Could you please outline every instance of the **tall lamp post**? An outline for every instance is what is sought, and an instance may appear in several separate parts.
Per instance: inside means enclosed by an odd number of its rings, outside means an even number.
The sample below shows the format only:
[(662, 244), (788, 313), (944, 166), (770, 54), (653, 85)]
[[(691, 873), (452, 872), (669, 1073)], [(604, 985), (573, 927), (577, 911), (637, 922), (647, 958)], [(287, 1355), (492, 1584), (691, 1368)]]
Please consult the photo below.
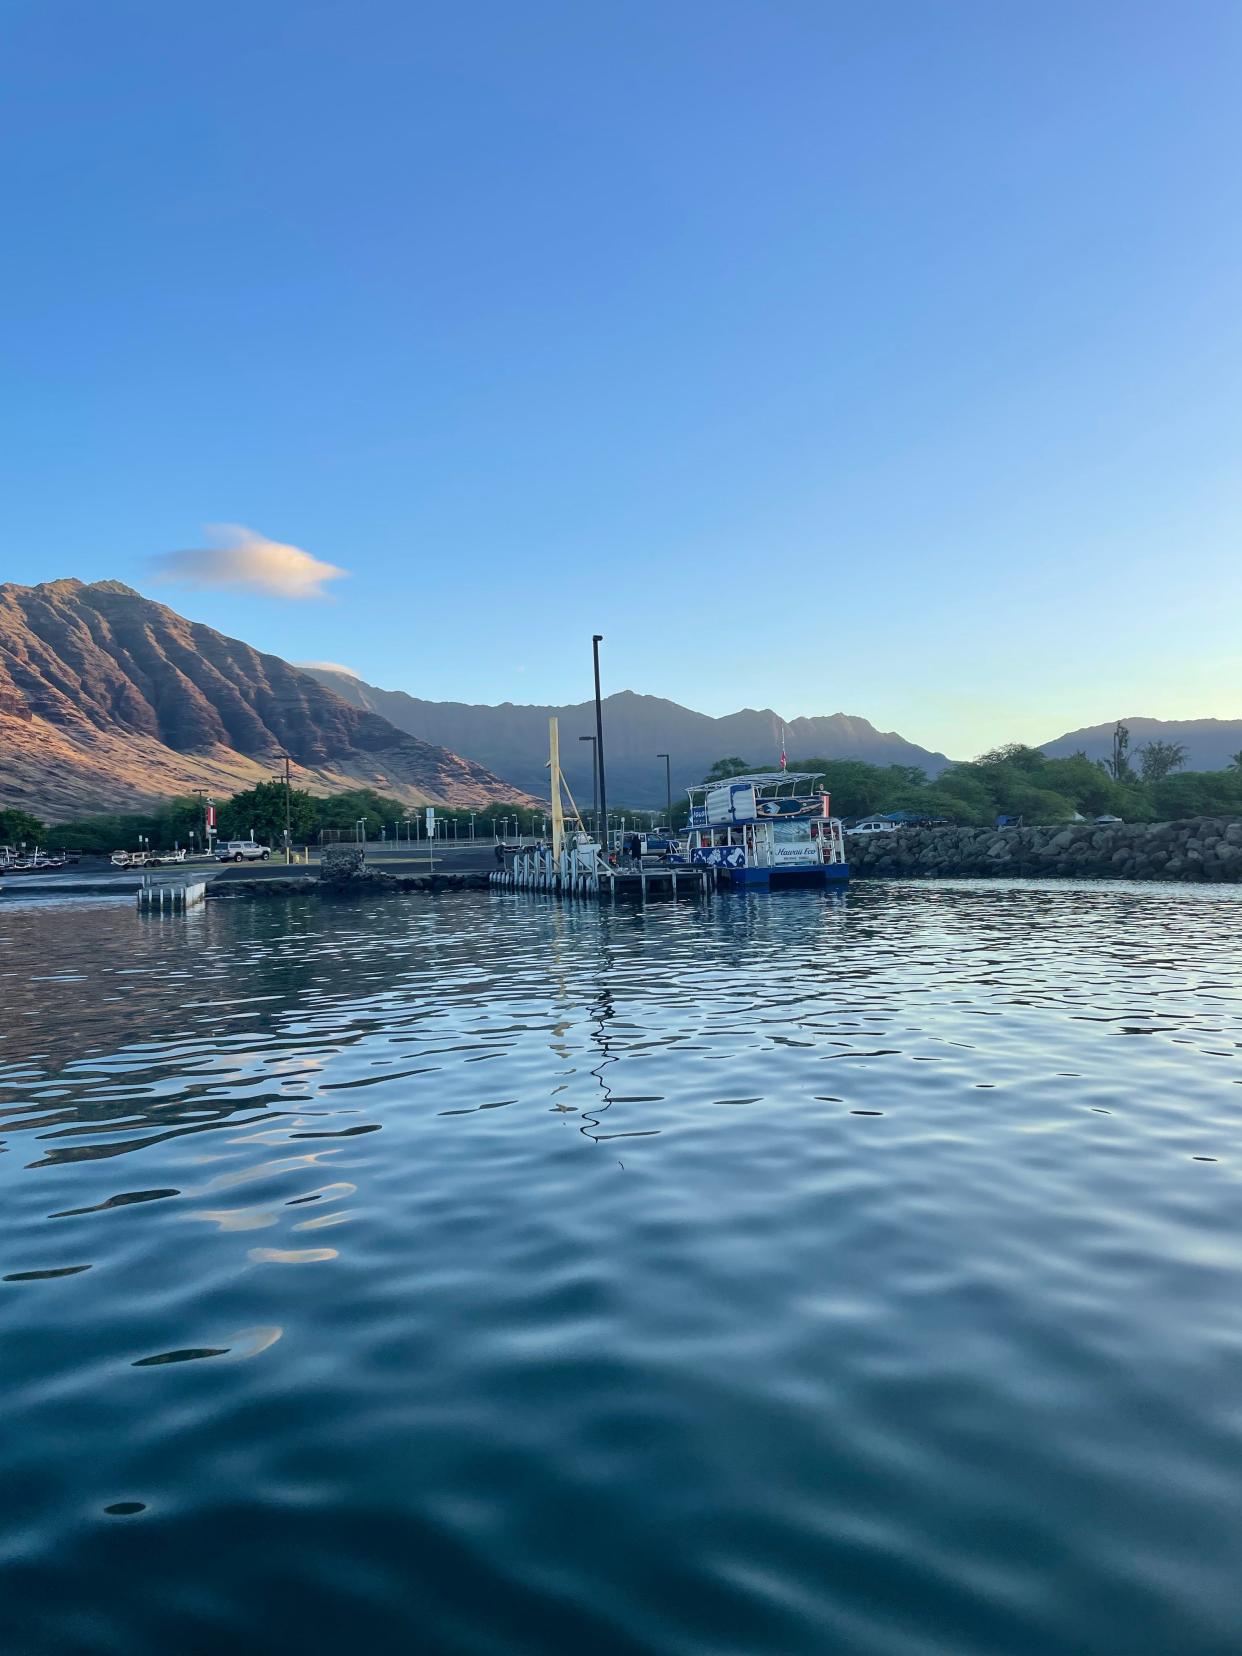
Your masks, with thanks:
[(671, 832), (672, 825), (671, 765), (671, 759), (669, 753), (659, 753), (657, 757), (665, 760), (666, 769), (667, 826)]
[(291, 789), (290, 756), (286, 753), (279, 756), (283, 762), (283, 775), (278, 773), (271, 779), (277, 783), (283, 782), (285, 815), (284, 842), (286, 867), (292, 862), (291, 847)]
[(593, 649), (594, 679), (596, 716), (596, 766), (599, 788), (599, 810), (602, 815), (605, 826), (602, 843), (605, 854), (607, 850), (607, 811), (605, 758), (602, 717), (602, 705), (600, 685), (599, 643), (603, 641), (603, 635), (592, 635)]

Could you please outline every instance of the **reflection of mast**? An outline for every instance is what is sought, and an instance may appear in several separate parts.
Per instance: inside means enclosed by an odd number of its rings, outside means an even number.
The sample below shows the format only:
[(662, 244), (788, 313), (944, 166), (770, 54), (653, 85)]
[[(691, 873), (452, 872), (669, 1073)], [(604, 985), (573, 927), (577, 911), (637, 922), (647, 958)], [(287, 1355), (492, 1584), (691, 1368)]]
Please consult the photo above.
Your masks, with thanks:
[(616, 1014), (609, 980), (612, 974), (613, 962), (605, 953), (605, 977), (598, 991), (598, 1002), (590, 1008), (596, 1025), (592, 1032), (600, 1052), (599, 1064), (589, 1072), (598, 1080), (603, 1097), (601, 1102), (596, 1105), (594, 1115), (585, 1107), (582, 1112), (583, 1122), (580, 1132), (597, 1143), (607, 1140), (645, 1136), (658, 1136), (660, 1129), (619, 1131), (608, 1133), (601, 1131), (601, 1118), (614, 1102), (614, 1097), (606, 1079), (606, 1068), (619, 1061), (619, 1056), (611, 1051), (608, 1034), (608, 1023)]

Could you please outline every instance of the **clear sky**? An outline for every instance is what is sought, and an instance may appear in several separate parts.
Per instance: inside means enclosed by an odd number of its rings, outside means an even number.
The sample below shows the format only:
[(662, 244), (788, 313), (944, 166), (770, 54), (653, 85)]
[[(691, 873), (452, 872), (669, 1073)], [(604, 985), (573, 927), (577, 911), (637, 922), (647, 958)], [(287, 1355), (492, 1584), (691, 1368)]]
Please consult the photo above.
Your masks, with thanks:
[[(119, 578), (289, 659), (342, 661), (378, 684), (438, 699), (564, 701), (590, 693), (590, 633), (604, 633), (605, 686), (664, 694), (711, 713), (769, 704), (786, 716), (846, 710), (956, 756), (1120, 715), (1242, 716), (1238, 612), (1242, 586), (1242, 7), (1237, 0), (815, 0), (500, 0), (431, 5), (414, 0), (7, 0), (0, 25), (0, 312), (6, 389), (0, 403), (0, 579)], [(340, 571), (322, 581), (289, 547)], [(215, 559), (168, 557), (220, 543)]]

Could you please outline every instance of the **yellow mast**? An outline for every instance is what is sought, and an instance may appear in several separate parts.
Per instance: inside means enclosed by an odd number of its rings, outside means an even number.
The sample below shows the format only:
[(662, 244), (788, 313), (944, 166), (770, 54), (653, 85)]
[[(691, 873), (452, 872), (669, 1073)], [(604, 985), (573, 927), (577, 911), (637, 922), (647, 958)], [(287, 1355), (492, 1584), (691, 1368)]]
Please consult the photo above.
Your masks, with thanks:
[(561, 777), (559, 755), (559, 727), (557, 718), (549, 718), (550, 757), (549, 765), (552, 814), (552, 849), (555, 862), (559, 865), (564, 843), (564, 823), (561, 792)]

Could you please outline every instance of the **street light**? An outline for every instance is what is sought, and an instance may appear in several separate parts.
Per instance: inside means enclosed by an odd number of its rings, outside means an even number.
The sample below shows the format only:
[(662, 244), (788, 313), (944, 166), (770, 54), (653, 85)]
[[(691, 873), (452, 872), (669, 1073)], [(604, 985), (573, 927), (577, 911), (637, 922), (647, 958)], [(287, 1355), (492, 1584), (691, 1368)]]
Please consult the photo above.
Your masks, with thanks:
[(475, 819), (476, 813), (472, 811), (469, 814), (470, 819), (469, 828), (469, 836), (472, 843), (475, 838)]
[(672, 825), (671, 769), (671, 761), (669, 753), (661, 753), (656, 756), (665, 760), (666, 770), (667, 821), (667, 826), (671, 831)]

